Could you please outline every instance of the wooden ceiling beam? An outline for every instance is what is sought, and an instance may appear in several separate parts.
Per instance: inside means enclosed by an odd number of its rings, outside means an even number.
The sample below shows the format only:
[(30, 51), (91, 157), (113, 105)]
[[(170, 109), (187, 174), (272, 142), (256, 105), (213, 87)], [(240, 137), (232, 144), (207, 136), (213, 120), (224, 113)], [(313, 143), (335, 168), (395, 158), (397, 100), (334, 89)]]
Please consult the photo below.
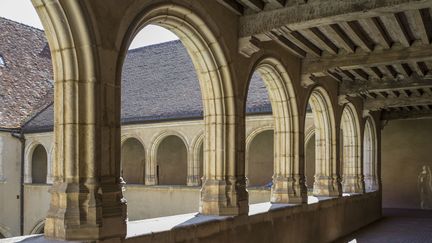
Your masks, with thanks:
[(284, 7), (286, 5), (286, 1), (289, 1), (287, 0), (268, 0), (266, 1), (278, 7)]
[(341, 27), (350, 38), (351, 39), (360, 47), (365, 51), (368, 52), (372, 52), (374, 48), (374, 44), (367, 35), (357, 21), (350, 21), (348, 22), (343, 22), (338, 25), (341, 26)]
[(281, 8), (268, 11), (262, 11), (256, 14), (246, 15), (240, 17), (239, 24), (239, 38), (249, 36), (266, 33), (283, 26), (287, 26), (292, 30), (296, 30), (332, 24), (345, 21), (350, 21), (362, 18), (369, 18), (379, 16), (385, 13), (410, 10), (430, 7), (431, 0), (352, 0), (348, 1), (344, 0), (321, 0), (319, 1), (310, 1), (304, 4), (299, 4), (291, 5)]
[(287, 36), (289, 40), (291, 40), (294, 44), (312, 55), (316, 57), (321, 57), (322, 51), (315, 45), (306, 38), (301, 34), (299, 32), (295, 31), (290, 32), (288, 29), (282, 28), (282, 32)]
[(388, 98), (379, 98), (372, 100), (366, 100), (364, 103), (364, 109), (367, 110), (380, 110), (385, 108), (394, 107), (403, 107), (410, 106), (423, 105), (427, 105), (432, 104), (432, 96), (428, 95), (429, 94), (424, 94), (421, 96), (399, 97)]
[(411, 71), (412, 69), (414, 73), (415, 72), (419, 77), (423, 77), (424, 75), (423, 71), (422, 70), (418, 64), (418, 63), (414, 61), (410, 61), (412, 62), (409, 62), (409, 67), (410, 65)]
[(307, 29), (306, 32), (310, 33), (311, 38), (312, 38), (324, 48), (324, 49), (330, 53), (335, 55), (338, 54), (339, 50), (339, 48), (325, 35), (321, 32), (318, 28), (314, 27), (315, 28)]
[(378, 40), (378, 44), (384, 48), (389, 49), (393, 44), (393, 42), (391, 38), (388, 34), (381, 21), (378, 17), (372, 17), (374, 18), (369, 18), (358, 20), (362, 23), (366, 26), (367, 26), (367, 31), (368, 31)]
[(294, 43), (287, 38), (282, 35), (276, 34), (278, 33), (271, 32), (270, 37), (277, 42), (294, 54), (297, 56), (302, 58), (306, 57), (306, 51), (305, 51), (299, 47)]
[(385, 24), (386, 28), (391, 32), (392, 32), (394, 36), (398, 38), (397, 40), (404, 46), (407, 47), (411, 46), (412, 42), (411, 34), (408, 32), (410, 31), (407, 26), (406, 19), (402, 12), (398, 12), (400, 13), (391, 14), (383, 16), (382, 19)]
[(225, 7), (231, 11), (238, 15), (243, 15), (244, 11), (244, 7), (236, 1), (234, 0), (217, 0), (217, 2), (218, 2)]
[(381, 120), (391, 120), (410, 119), (415, 119), (428, 118), (432, 118), (432, 110), (422, 110), (418, 111), (385, 111), (382, 113)]
[(392, 47), (391, 49), (375, 51), (370, 53), (354, 53), (343, 55), (327, 57), (323, 57), (315, 59), (310, 58), (303, 60), (302, 69), (302, 74), (312, 74), (322, 72), (334, 68), (340, 67), (344, 69), (351, 69), (367, 67), (406, 63), (412, 61), (420, 62), (423, 61), (432, 60), (432, 48), (428, 47), (427, 48), (423, 45), (413, 45), (413, 46), (404, 48)]
[(356, 47), (352, 40), (349, 37), (342, 29), (339, 25), (335, 24), (334, 24), (327, 26), (323, 26), (319, 29), (325, 34), (336, 43), (337, 43), (344, 49), (349, 53), (354, 53), (356, 49)]
[(386, 92), (390, 90), (399, 92), (402, 95), (408, 97), (412, 95), (414, 90), (422, 90), (422, 94), (427, 93), (432, 96), (432, 80), (426, 80), (412, 77), (414, 78), (402, 80), (399, 82), (383, 82), (379, 80), (370, 80), (366, 82), (342, 82), (340, 86), (339, 93), (343, 95), (356, 96), (362, 91), (375, 92)]
[(431, 43), (432, 35), (432, 22), (428, 7), (425, 9), (414, 10), (410, 12), (413, 14), (413, 15), (416, 26), (422, 41), (425, 44), (429, 44)]
[(255, 11), (255, 12), (259, 12), (263, 10), (265, 5), (265, 3), (263, 1), (259, 0), (238, 0), (242, 5), (251, 9)]

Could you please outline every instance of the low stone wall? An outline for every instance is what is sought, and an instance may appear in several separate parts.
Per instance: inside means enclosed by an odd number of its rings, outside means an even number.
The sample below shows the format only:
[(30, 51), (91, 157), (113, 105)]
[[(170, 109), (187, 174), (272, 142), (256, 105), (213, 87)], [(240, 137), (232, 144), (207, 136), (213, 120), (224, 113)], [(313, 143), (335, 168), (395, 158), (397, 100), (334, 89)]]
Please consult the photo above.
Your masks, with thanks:
[[(134, 185), (126, 185), (124, 195), (128, 203), (128, 217), (129, 221), (153, 218), (188, 213), (197, 212), (199, 208), (200, 187), (176, 186), (156, 186)], [(49, 207), (50, 194), (48, 192), (51, 185), (31, 184), (25, 184), (25, 197), (24, 210), (25, 214), (24, 229), (25, 234), (30, 234), (32, 231), (45, 217)], [(250, 203), (256, 203), (265, 202), (270, 200), (270, 190), (259, 188), (251, 188), (249, 191)]]
[(248, 216), (230, 217), (218, 217), (203, 219), (207, 216), (198, 217), (188, 222), (184, 222), (174, 227), (170, 230), (129, 238), (124, 241), (129, 243), (138, 242), (232, 242), (238, 243), (265, 242), (330, 242), (350, 233), (380, 218), (381, 214), (381, 196), (378, 191), (365, 194), (336, 198), (320, 199), (318, 203), (298, 205), (275, 205), (267, 212)]
[[(200, 187), (174, 186), (156, 186), (134, 185), (127, 185), (124, 193), (128, 206), (128, 217), (129, 221), (174, 215), (188, 213), (197, 212), (199, 208), (200, 192)], [(249, 199), (251, 204), (270, 201), (270, 190), (259, 188), (249, 188)]]

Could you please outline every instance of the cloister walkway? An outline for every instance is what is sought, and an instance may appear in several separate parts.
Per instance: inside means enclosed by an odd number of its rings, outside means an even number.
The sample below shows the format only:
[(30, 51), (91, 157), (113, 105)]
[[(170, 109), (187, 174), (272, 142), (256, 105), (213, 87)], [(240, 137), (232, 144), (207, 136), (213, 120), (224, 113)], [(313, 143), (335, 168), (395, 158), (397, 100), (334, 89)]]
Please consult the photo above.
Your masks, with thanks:
[(432, 211), (422, 210), (398, 209), (383, 209), (383, 217), (379, 220), (335, 242), (336, 243), (344, 243), (348, 242), (363, 243), (432, 243)]

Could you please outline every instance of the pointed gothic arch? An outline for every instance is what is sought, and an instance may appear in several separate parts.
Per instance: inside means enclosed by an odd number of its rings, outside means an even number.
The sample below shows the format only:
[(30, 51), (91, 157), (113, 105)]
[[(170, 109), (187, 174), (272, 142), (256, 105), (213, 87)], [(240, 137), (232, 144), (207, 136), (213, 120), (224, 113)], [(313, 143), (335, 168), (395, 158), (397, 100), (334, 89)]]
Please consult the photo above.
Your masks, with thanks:
[(342, 143), (340, 143), (342, 154), (341, 162), (343, 170), (342, 175), (342, 184), (344, 193), (364, 193), (363, 170), (361, 156), (361, 152), (362, 147), (361, 140), (360, 125), (359, 120), (356, 109), (352, 103), (347, 103), (344, 107), (342, 113), (341, 121)]

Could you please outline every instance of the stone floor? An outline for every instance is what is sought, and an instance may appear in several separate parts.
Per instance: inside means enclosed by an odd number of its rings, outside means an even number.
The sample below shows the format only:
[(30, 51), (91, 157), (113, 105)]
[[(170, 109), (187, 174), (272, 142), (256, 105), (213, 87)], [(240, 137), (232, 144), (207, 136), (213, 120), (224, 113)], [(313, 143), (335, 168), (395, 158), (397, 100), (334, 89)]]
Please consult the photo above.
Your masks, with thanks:
[(432, 243), (432, 210), (420, 210), (398, 209), (383, 209), (383, 218), (355, 232), (354, 233), (339, 240), (335, 241), (335, 243), (348, 243), (346, 242), (355, 243)]

